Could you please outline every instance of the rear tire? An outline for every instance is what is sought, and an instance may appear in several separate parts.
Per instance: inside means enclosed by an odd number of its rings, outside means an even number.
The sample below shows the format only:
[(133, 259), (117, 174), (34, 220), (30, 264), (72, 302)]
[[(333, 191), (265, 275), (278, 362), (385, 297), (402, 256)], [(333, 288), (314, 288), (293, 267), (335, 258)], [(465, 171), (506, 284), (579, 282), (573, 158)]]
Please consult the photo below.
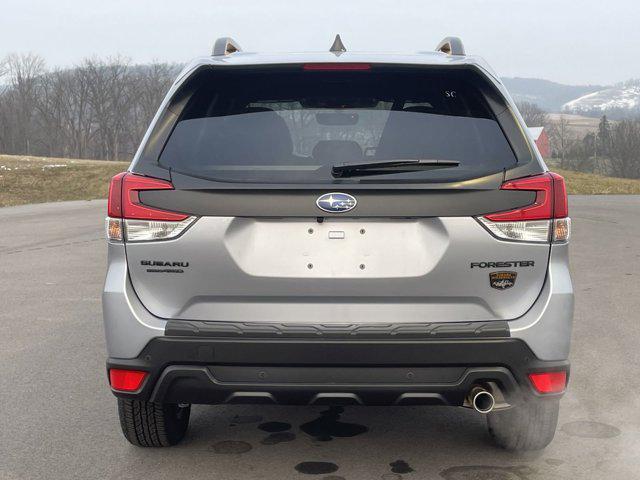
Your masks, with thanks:
[(174, 445), (181, 441), (185, 435), (188, 427), (190, 412), (190, 406), (183, 407), (172, 404), (161, 404), (142, 401), (118, 398), (118, 410), (122, 431), (125, 437), (131, 444), (141, 447), (165, 447)]
[(494, 440), (500, 447), (513, 451), (530, 451), (543, 449), (551, 442), (555, 434), (559, 411), (559, 399), (531, 399), (521, 404), (502, 411), (495, 411), (487, 414), (487, 423), (489, 431)]

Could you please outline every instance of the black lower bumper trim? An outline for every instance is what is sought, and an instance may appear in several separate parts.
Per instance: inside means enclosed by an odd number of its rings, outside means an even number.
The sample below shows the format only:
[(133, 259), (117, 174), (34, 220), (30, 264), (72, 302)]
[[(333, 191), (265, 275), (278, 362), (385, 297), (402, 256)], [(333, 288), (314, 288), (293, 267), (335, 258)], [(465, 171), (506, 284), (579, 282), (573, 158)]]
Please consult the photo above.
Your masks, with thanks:
[[(502, 390), (515, 396), (517, 385), (512, 375), (507, 369), (499, 367), (489, 368), (467, 369), (462, 376), (452, 383), (428, 383), (412, 382), (410, 375), (413, 369), (407, 367), (404, 382), (392, 383), (371, 383), (355, 382), (347, 384), (325, 383), (304, 383), (304, 367), (299, 367), (299, 371), (295, 373), (299, 381), (286, 383), (272, 383), (267, 379), (260, 381), (259, 376), (264, 370), (260, 367), (255, 367), (256, 377), (251, 383), (230, 382), (220, 382), (207, 367), (189, 366), (171, 366), (163, 371), (150, 397), (150, 401), (176, 403), (255, 403), (304, 405), (308, 404), (355, 405), (417, 405), (421, 404), (444, 405), (461, 405), (468, 391), (476, 384), (491, 381), (499, 384)], [(385, 373), (383, 368), (368, 368), (370, 374)]]
[(507, 338), (511, 335), (507, 321), (403, 323), (370, 324), (310, 324), (288, 323), (251, 322), (189, 321), (183, 320), (168, 320), (164, 331), (167, 336), (189, 336), (218, 338), (222, 337), (251, 338), (306, 338), (353, 339), (373, 339), (388, 340), (392, 339), (441, 338)]
[(472, 385), (493, 382), (500, 388), (509, 403), (516, 403), (525, 395), (537, 395), (526, 378), (529, 372), (569, 369), (568, 361), (547, 362), (537, 359), (524, 341), (512, 338), (467, 338), (392, 340), (361, 340), (233, 338), (201, 338), (164, 336), (152, 340), (137, 359), (109, 359), (106, 367), (137, 369), (150, 372), (141, 389), (135, 395), (116, 392), (117, 396), (168, 403), (220, 404), (226, 403), (329, 404), (406, 405), (427, 404), (461, 405)]

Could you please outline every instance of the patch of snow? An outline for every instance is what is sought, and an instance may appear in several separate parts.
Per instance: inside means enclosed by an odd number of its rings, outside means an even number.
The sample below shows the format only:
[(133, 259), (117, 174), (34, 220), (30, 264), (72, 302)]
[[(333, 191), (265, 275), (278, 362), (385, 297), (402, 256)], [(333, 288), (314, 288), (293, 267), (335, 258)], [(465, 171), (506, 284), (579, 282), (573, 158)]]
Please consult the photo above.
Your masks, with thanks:
[(564, 104), (561, 110), (571, 112), (586, 112), (595, 110), (604, 111), (615, 109), (631, 110), (640, 109), (640, 85), (629, 85), (625, 87), (617, 87), (609, 88), (580, 97)]
[(42, 167), (42, 171), (44, 171), (48, 169), (59, 168), (64, 168), (68, 166), (65, 164), (48, 164), (50, 165), (45, 165)]

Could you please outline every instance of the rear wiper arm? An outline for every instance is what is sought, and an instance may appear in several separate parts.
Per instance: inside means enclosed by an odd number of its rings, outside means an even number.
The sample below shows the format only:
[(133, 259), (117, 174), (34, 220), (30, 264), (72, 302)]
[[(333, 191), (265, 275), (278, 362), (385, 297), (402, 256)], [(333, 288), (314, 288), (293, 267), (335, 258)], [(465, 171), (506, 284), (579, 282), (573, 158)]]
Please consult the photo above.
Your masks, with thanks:
[(334, 177), (377, 175), (411, 172), (443, 168), (458, 167), (460, 162), (453, 160), (419, 159), (409, 159), (403, 160), (398, 159), (394, 160), (376, 161), (364, 163), (344, 164), (332, 166), (331, 172)]

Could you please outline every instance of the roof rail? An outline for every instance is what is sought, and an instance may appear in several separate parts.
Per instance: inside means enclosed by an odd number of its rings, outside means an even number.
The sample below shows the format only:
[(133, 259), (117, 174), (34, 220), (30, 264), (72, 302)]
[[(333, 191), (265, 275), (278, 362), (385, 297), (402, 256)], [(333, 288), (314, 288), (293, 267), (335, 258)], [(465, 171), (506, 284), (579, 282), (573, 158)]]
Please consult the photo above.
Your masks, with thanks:
[(225, 56), (237, 52), (241, 52), (242, 50), (240, 46), (236, 41), (229, 37), (219, 37), (215, 42), (212, 51), (212, 56)]
[(466, 55), (464, 47), (462, 40), (458, 37), (445, 37), (437, 46), (435, 50), (449, 55), (457, 55), (462, 56)]

